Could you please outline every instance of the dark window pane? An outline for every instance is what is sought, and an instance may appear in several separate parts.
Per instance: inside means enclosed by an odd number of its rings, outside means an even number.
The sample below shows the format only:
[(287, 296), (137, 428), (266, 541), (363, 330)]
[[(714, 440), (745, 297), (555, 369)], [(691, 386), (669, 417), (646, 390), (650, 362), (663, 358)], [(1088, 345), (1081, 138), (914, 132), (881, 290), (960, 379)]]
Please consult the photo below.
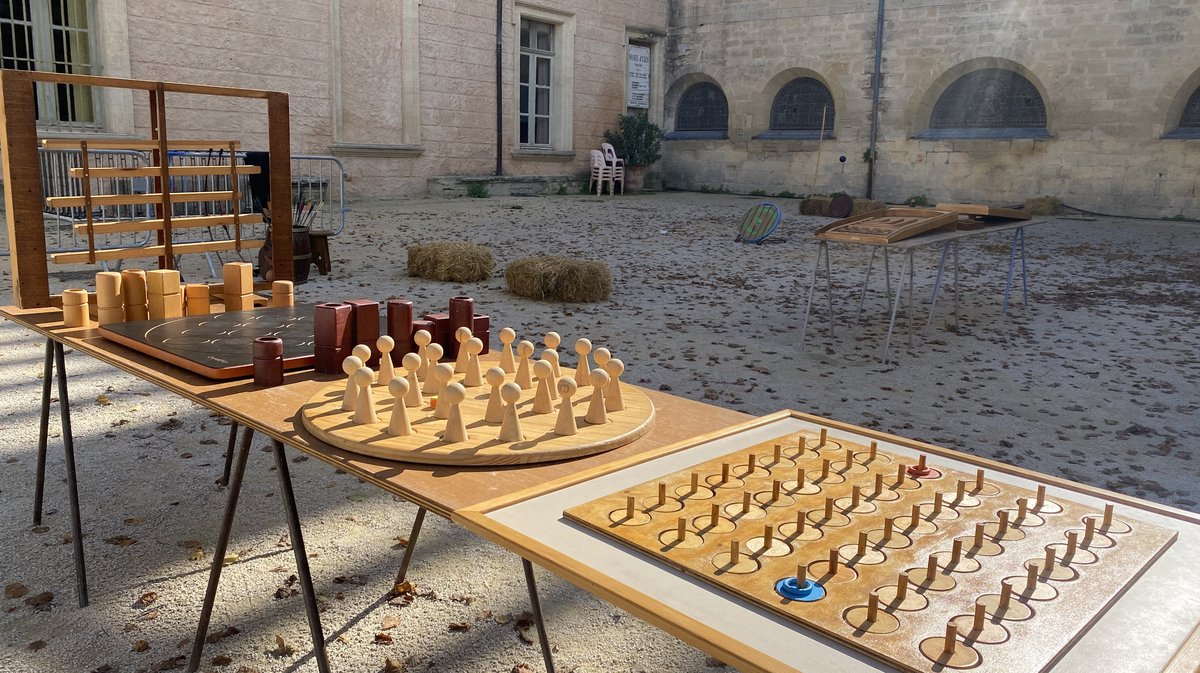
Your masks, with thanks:
[(545, 24), (539, 24), (537, 34), (536, 48), (545, 51), (553, 51), (551, 36), (552, 34), (552, 30), (550, 26)]
[(527, 20), (521, 20), (520, 37), (520, 46), (526, 48), (530, 47), (531, 44), (530, 39), (530, 22)]
[(550, 103), (551, 93), (549, 89), (545, 88), (537, 88), (535, 96), (535, 113), (539, 115), (548, 115), (550, 112)]
[(519, 138), (519, 142), (526, 145), (529, 141), (529, 117), (525, 114), (520, 115)]
[(535, 144), (549, 144), (549, 118), (536, 118), (535, 125)]
[(958, 79), (943, 92), (935, 105), (929, 128), (1044, 128), (1046, 124), (1046, 113), (1043, 100), (1031, 82), (1014, 71), (992, 68), (972, 72)]
[(519, 90), (519, 95), (520, 105), (519, 110), (521, 114), (529, 114), (529, 86), (521, 86)]
[(830, 91), (819, 81), (812, 78), (798, 78), (785, 85), (775, 97), (771, 111), (770, 130), (809, 130), (832, 129), (834, 120), (834, 104)]
[(1200, 127), (1200, 87), (1191, 96), (1184, 110), (1179, 127), (1184, 127), (1193, 128)]
[(545, 58), (538, 58), (536, 61), (536, 84), (543, 86), (548, 86), (550, 83), (550, 73), (551, 63), (549, 59)]
[(692, 86), (684, 92), (677, 109), (675, 131), (723, 131), (728, 129), (728, 108), (726, 99), (720, 88), (710, 83), (700, 83)]
[(526, 54), (522, 54), (520, 57), (520, 82), (526, 85), (529, 81), (529, 62), (530, 56)]

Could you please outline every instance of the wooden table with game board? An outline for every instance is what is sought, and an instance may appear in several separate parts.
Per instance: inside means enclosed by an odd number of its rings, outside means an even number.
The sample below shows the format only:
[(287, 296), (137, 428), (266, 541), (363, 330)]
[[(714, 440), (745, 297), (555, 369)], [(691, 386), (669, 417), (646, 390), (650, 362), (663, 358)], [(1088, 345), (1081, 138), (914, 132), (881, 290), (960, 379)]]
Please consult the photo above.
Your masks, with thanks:
[[(541, 623), (530, 560), (743, 671), (948, 671), (1091, 671), (1101, 662), (1128, 662), (1119, 670), (1177, 673), (1195, 668), (1200, 656), (1190, 635), (1200, 616), (1200, 583), (1194, 582), (1190, 564), (1200, 550), (1200, 516), (833, 421), (787, 412), (752, 420), (739, 413), (643, 389), (655, 408), (655, 424), (645, 436), (612, 451), (573, 460), (511, 467), (438, 467), (396, 462), (345, 451), (315, 439), (302, 425), (300, 409), (337, 379), (308, 370), (288, 373), (283, 386), (261, 389), (248, 380), (212, 381), (102, 338), (91, 328), (65, 328), (60, 310), (5, 307), (0, 314), (54, 341), (201, 404), (271, 438), (319, 668), (329, 670), (283, 447), (284, 443), (403, 498), (450, 519), (522, 556), (539, 627)], [(244, 433), (220, 536), (226, 542), (249, 449), (249, 433)], [(205, 633), (220, 574), (220, 563), (214, 563), (198, 634)], [(548, 670), (553, 670), (544, 629), (539, 630)], [(416, 544), (414, 533), (402, 569)]]

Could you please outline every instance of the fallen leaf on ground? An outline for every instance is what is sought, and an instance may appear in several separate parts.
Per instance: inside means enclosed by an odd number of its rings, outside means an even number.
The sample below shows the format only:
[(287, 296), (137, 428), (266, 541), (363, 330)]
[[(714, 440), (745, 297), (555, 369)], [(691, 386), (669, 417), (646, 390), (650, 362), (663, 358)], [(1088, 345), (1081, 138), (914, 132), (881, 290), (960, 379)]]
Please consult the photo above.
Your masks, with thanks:
[(492, 617), (495, 623), (499, 625), (505, 625), (511, 622), (513, 619), (512, 615), (508, 613), (498, 614)]
[(189, 556), (190, 560), (195, 561), (201, 560), (205, 557), (205, 553), (203, 549), (197, 548), (193, 549)]
[(527, 664), (521, 663), (513, 667), (510, 673), (534, 673), (533, 669), (531, 669)]
[(380, 632), (375, 634), (374, 639), (374, 644), (391, 644), (393, 641), (393, 637), (389, 634)]
[(293, 646), (289, 643), (280, 635), (275, 635), (276, 649), (271, 653), (277, 656), (288, 656), (294, 654), (295, 650)]
[(27, 649), (35, 652), (46, 647), (47, 643), (42, 640), (38, 640), (32, 642), (27, 645)]
[(240, 558), (239, 554), (235, 552), (229, 552), (224, 556), (223, 561), (223, 565), (229, 565), (237, 562)]
[(146, 651), (150, 649), (150, 644), (145, 640), (136, 640), (131, 643), (131, 650), (135, 652), (142, 652)]
[(123, 547), (132, 545), (137, 543), (137, 540), (128, 536), (121, 535), (105, 539), (106, 543)]
[(215, 643), (241, 632), (237, 627), (227, 625), (219, 631), (212, 632), (207, 635), (205, 639), (205, 643)]
[(124, 519), (124, 523), (128, 525), (141, 525), (144, 523), (144, 519), (139, 517), (132, 517)]
[(461, 603), (466, 605), (470, 605), (473, 600), (473, 597), (468, 595), (451, 595), (451, 601)]
[(392, 615), (389, 615), (384, 617), (382, 621), (381, 628), (385, 630), (389, 630), (394, 628), (399, 625), (400, 621), (397, 617)]
[(111, 399), (105, 394), (100, 394), (96, 399), (97, 404), (103, 406), (107, 406), (112, 404)]
[(31, 528), (31, 532), (37, 534), (46, 533), (50, 528), (46, 526), (36, 526)]
[(135, 619), (138, 621), (147, 621), (151, 620), (156, 619), (159, 615), (158, 611), (152, 609), (142, 613), (138, 615)]
[(398, 660), (388, 657), (385, 660), (383, 669), (384, 673), (402, 673), (407, 669), (408, 661), (410, 660)]
[(5, 585), (4, 594), (6, 598), (20, 598), (26, 595), (29, 590), (26, 586), (18, 582), (16, 583), (12, 583)]
[(161, 671), (174, 670), (186, 663), (186, 656), (182, 655), (178, 655), (158, 662), (148, 670), (152, 671)]
[(451, 632), (464, 632), (470, 630), (470, 624), (463, 622), (458, 622), (454, 623), (450, 623), (447, 629)]
[(157, 426), (157, 430), (168, 431), (175, 430), (183, 426), (183, 423), (177, 418), (170, 418)]
[(143, 594), (133, 603), (132, 607), (139, 609), (147, 607), (157, 600), (157, 592), (148, 592)]
[(211, 664), (215, 666), (226, 666), (232, 663), (232, 659), (226, 655), (218, 655), (211, 660)]
[(394, 548), (403, 548), (407, 547), (409, 543), (409, 539), (404, 536), (399, 536), (394, 538), (395, 543)]
[(276, 547), (281, 548), (287, 548), (291, 546), (289, 534), (283, 534), (276, 543)]
[(36, 607), (40, 607), (47, 606), (53, 599), (55, 595), (51, 592), (43, 592), (33, 596), (24, 599), (24, 604)]
[(491, 610), (484, 610), (477, 613), (476, 619), (481, 620), (485, 620), (491, 618), (493, 614)]
[(68, 533), (64, 533), (62, 536), (62, 544), (70, 544), (73, 542), (73, 538), (72, 534)]

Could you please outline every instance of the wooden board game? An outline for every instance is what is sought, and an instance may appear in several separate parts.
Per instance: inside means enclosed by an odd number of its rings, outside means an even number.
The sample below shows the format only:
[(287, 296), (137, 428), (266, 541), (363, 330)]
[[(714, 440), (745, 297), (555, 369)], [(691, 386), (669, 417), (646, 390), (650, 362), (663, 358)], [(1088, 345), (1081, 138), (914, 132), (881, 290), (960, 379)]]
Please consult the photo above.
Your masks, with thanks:
[(108, 339), (211, 379), (227, 379), (248, 376), (253, 373), (252, 343), (256, 337), (277, 336), (284, 341), (284, 368), (295, 369), (311, 366), (314, 360), (313, 343), (312, 305), (298, 305), (289, 307), (269, 307), (175, 318), (111, 323), (99, 326), (100, 334)]
[(929, 464), (904, 465), (900, 456), (840, 438), (828, 438), (824, 430), (819, 435), (794, 432), (565, 510), (565, 517), (752, 603), (906, 671), (978, 670), (991, 673), (1047, 670), (1176, 539), (1176, 532), (1137, 520), (1109, 507), (1091, 508), (1041, 486), (1035, 491)]
[[(304, 426), (318, 438), (346, 450), (387, 459), (430, 464), (461, 465), (503, 465), (546, 462), (596, 454), (628, 444), (648, 432), (654, 419), (654, 405), (641, 390), (619, 380), (625, 366), (605, 349), (597, 349), (597, 365), (585, 372), (561, 370), (556, 374), (558, 335), (551, 332), (541, 360), (531, 360), (535, 347), (528, 341), (520, 342), (515, 359), (511, 349), (514, 332), (508, 327), (501, 331), (500, 366), (490, 368), (484, 378), (478, 357), (482, 344), (473, 338), (474, 351), (453, 364), (439, 363), (440, 347), (421, 364), (423, 354), (406, 354), (404, 365), (389, 372), (374, 372), (352, 356), (343, 364), (349, 377), (320, 389), (300, 410)], [(587, 344), (580, 357), (586, 362), (591, 343), (582, 338), (576, 345)], [(421, 331), (422, 343), (429, 344), (428, 333)], [(590, 385), (577, 385), (574, 381), (587, 379)], [(420, 396), (409, 392), (421, 388)]]
[(819, 229), (814, 235), (818, 238), (837, 241), (848, 241), (883, 245), (901, 240), (935, 229), (946, 227), (953, 228), (958, 218), (958, 213), (939, 210), (899, 207), (894, 207), (865, 213), (836, 221)]

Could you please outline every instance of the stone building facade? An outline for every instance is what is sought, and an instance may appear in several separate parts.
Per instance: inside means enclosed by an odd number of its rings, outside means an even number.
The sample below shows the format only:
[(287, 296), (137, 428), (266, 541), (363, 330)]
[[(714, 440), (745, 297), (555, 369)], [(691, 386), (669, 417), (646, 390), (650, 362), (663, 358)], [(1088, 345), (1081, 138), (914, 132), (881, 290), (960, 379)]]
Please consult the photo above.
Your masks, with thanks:
[[(889, 0), (884, 7), (878, 105), (873, 91), (879, 0), (645, 0), (637, 3), (540, 0), (0, 0), (6, 31), (4, 66), (52, 68), (65, 58), (79, 71), (115, 76), (281, 90), (290, 93), (293, 152), (337, 156), (346, 163), (351, 196), (392, 197), (437, 192), (436, 176), (580, 176), (593, 149), (627, 106), (630, 51), (649, 48), (647, 112), (670, 133), (657, 174), (667, 188), (799, 193), (867, 192), (868, 154), (875, 119), (874, 196), (898, 202), (910, 197), (1012, 205), (1034, 195), (1053, 195), (1079, 208), (1124, 214), (1200, 216), (1196, 198), (1200, 158), (1200, 11), (1194, 0)], [(147, 107), (132, 95), (98, 91), (93, 100), (80, 94), (67, 111), (50, 96), (44, 99), (49, 134), (82, 130), (120, 136), (147, 133)], [(248, 149), (264, 144), (265, 118), (250, 102), (169, 100), (173, 133), (202, 138), (239, 137)], [(56, 124), (54, 112), (75, 119)]]
[[(896, 202), (924, 194), (930, 200), (1016, 204), (1031, 196), (1052, 195), (1075, 207), (1103, 212), (1161, 217), (1200, 215), (1200, 5), (1193, 0), (887, 0), (884, 13), (874, 196)], [(736, 2), (695, 0), (672, 3), (666, 65), (665, 123), (672, 136), (661, 168), (666, 185), (684, 189), (723, 188), (739, 191), (865, 194), (879, 0)], [(823, 84), (831, 101), (824, 140), (810, 113), (807, 133), (773, 131), (772, 107), (788, 84), (805, 77)], [(693, 131), (694, 115), (685, 108), (680, 131), (680, 104), (695, 86), (723, 91), (728, 121), (723, 131)], [(807, 99), (784, 95), (776, 111), (776, 126), (788, 126), (787, 106)]]

